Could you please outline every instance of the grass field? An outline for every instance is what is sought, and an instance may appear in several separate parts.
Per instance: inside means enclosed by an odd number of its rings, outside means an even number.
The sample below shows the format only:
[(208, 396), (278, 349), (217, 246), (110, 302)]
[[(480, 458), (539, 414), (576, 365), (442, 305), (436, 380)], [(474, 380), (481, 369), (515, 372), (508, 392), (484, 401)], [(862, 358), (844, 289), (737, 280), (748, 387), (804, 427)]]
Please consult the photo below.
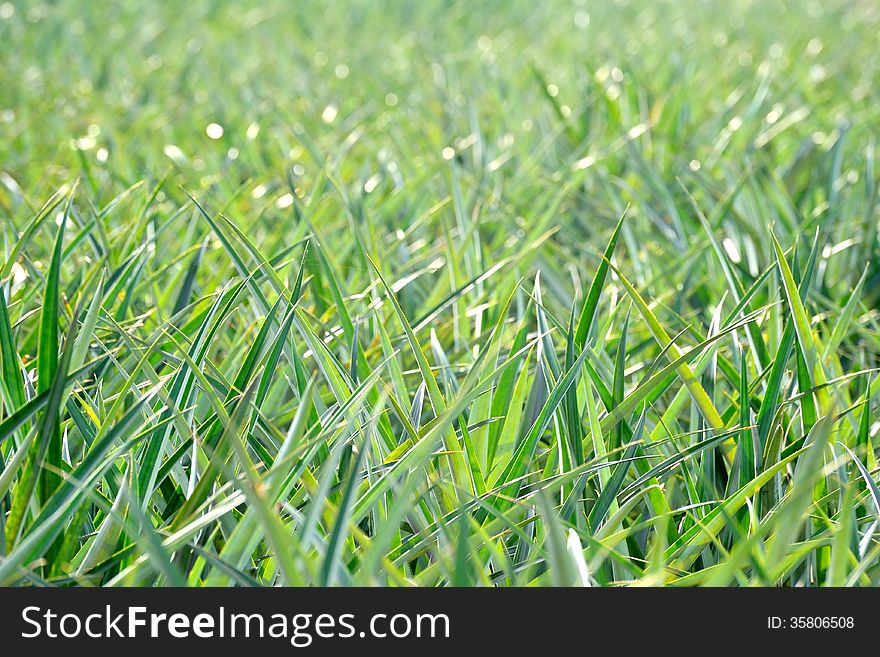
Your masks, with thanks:
[(880, 585), (880, 495), (876, 454), (880, 424), (880, 256), (875, 142), (880, 132), (880, 6), (874, 2), (306, 2), (1, 2), (0, 25), (0, 583), (10, 585), (380, 585), (384, 586), (697, 585)]

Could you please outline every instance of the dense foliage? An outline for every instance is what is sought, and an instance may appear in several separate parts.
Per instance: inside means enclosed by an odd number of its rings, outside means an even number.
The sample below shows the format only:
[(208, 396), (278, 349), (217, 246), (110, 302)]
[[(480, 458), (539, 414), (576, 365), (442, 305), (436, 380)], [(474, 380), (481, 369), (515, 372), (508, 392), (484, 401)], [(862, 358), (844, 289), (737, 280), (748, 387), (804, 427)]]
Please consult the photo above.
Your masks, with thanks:
[(867, 585), (880, 583), (880, 495), (877, 484), (880, 259), (875, 142), (880, 124), (880, 7), (874, 2), (360, 2), (3, 2), (0, 6), (0, 508), (0, 583), (67, 585), (269, 585)]

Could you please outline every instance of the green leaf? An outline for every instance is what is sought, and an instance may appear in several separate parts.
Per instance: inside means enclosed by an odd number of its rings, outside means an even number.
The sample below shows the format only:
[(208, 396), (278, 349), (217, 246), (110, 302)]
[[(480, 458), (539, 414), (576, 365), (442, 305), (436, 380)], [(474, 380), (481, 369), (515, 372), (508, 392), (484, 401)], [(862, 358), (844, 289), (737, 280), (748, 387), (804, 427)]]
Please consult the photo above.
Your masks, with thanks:
[(574, 341), (576, 347), (583, 349), (587, 337), (594, 322), (602, 290), (607, 274), (608, 268), (616, 246), (627, 212), (625, 211), (618, 222), (607, 245), (581, 310)]

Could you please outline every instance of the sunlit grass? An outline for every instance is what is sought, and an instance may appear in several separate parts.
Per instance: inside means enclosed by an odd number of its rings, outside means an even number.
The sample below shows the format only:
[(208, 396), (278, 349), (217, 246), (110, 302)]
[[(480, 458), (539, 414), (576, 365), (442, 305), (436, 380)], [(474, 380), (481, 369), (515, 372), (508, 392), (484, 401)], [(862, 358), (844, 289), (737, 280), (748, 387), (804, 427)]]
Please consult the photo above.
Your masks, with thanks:
[(869, 2), (630, 2), (622, 3), (118, 3), (104, 9), (87, 2), (0, 4), (0, 375), (0, 584), (65, 585), (875, 585), (880, 583), (880, 496), (877, 467), (880, 265), (875, 157), (880, 9)]

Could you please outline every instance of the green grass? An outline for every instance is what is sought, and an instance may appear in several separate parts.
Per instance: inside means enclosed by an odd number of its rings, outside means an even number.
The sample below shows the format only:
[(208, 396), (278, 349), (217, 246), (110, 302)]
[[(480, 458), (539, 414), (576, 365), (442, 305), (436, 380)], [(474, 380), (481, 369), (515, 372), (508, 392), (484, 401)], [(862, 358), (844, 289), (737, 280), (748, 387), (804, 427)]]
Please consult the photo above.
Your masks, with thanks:
[(876, 453), (880, 423), (880, 258), (875, 141), (880, 120), (880, 10), (871, 2), (546, 2), (224, 3), (196, 0), (189, 3), (0, 3), (0, 530), (0, 583), (23, 585), (766, 585), (880, 585), (880, 496)]

